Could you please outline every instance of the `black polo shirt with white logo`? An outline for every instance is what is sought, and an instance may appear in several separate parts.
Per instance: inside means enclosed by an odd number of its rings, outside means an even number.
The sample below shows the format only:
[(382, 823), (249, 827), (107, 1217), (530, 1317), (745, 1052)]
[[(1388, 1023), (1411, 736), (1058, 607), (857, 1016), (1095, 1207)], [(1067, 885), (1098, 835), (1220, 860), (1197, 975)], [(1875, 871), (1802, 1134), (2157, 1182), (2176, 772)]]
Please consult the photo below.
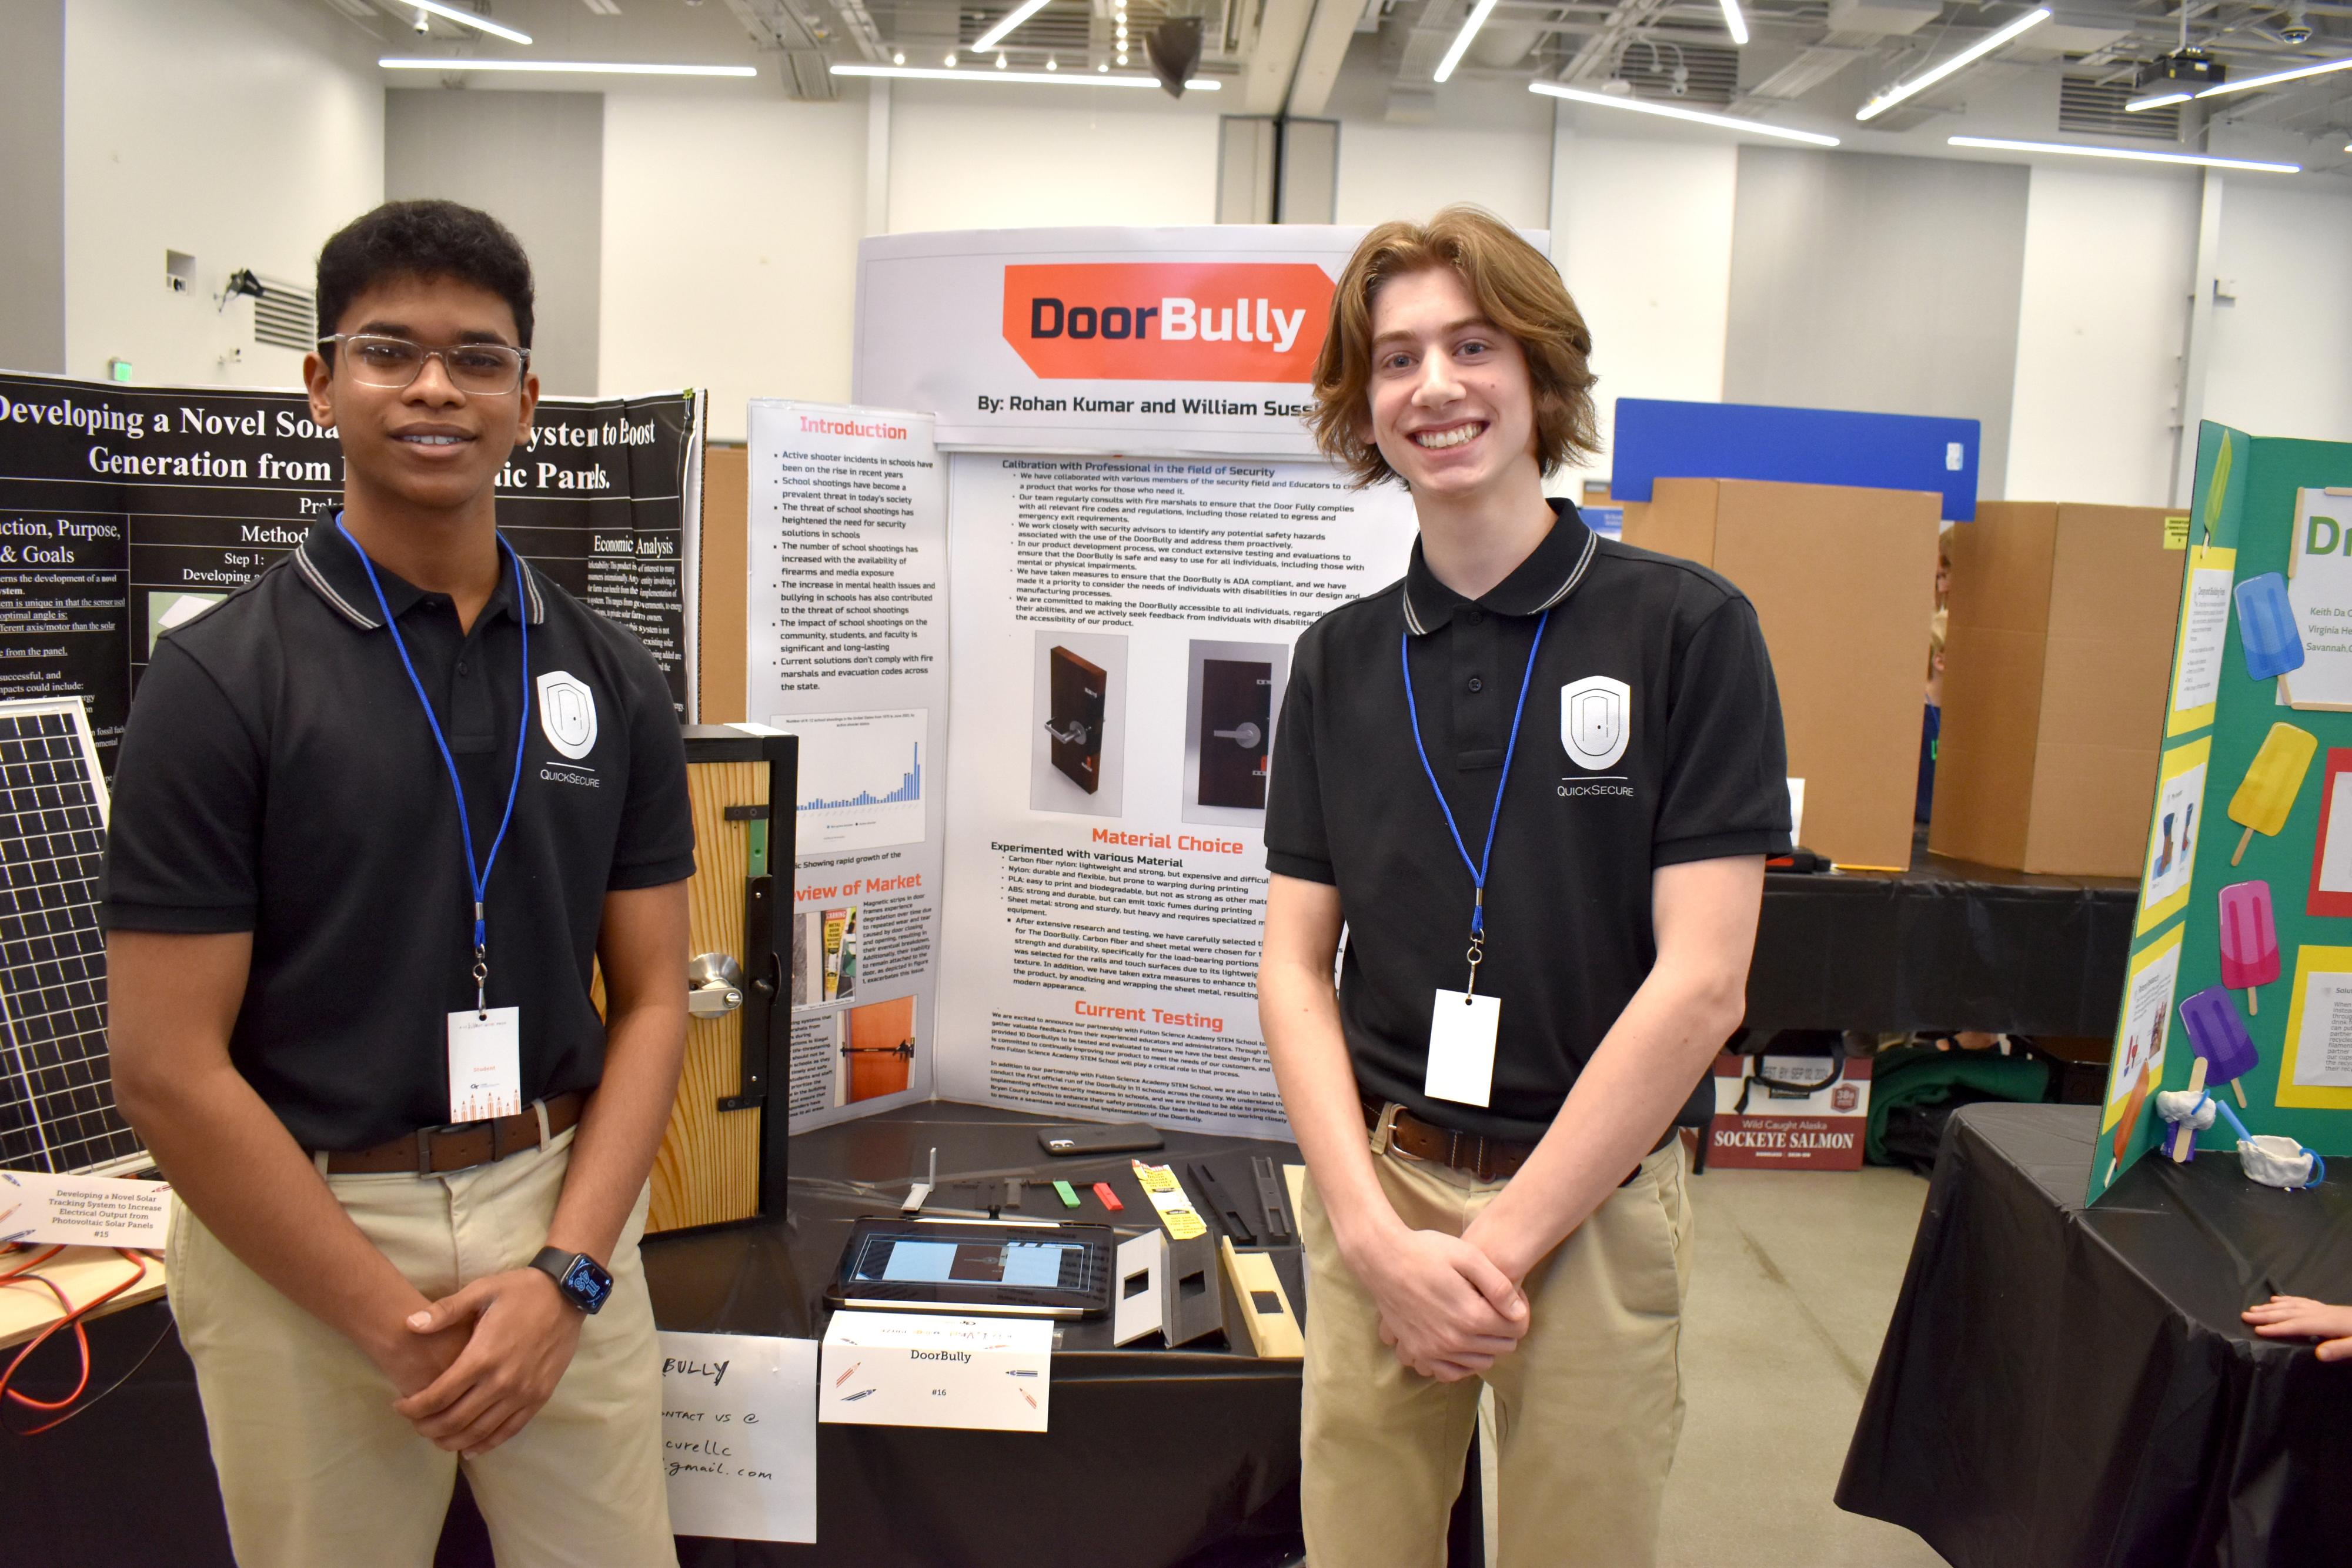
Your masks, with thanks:
[[(354, 548), (327, 521), (253, 583), (160, 641), (135, 697), (117, 764), (101, 915), (110, 929), (254, 935), (250, 977), (230, 1043), (233, 1062), (306, 1149), (359, 1150), (447, 1120), (446, 1015), (473, 1004), (471, 894), (450, 779)], [(682, 737), (662, 671), (638, 642), (527, 566), (520, 606), (510, 562), (502, 555), (499, 586), (462, 637), (450, 600), (376, 571), (461, 775), (478, 858), (487, 854), (505, 806), (521, 720), (524, 620), (533, 688), (514, 818), (487, 886), (490, 1007), (520, 1007), (521, 1088), (525, 1103), (598, 1082), (604, 1034), (588, 991), (605, 894), (684, 880), (695, 868)]]
[[(1276, 737), (1265, 835), (1272, 873), (1337, 885), (1349, 933), (1339, 983), (1342, 1023), (1360, 1089), (1450, 1128), (1526, 1142), (1543, 1135), (1576, 1078), (1655, 962), (1651, 875), (1664, 864), (1788, 852), (1791, 821), (1777, 688), (1754, 610), (1732, 584), (1696, 564), (1600, 538), (1562, 502), (1554, 527), (1526, 561), (1481, 600), (1465, 601), (1430, 573), (1417, 541), (1402, 581), (1326, 614), (1300, 637)], [(1547, 610), (1487, 873), (1479, 993), (1502, 998), (1490, 1107), (1429, 1100), (1423, 1092), (1433, 991), (1464, 988), (1474, 888), (1412, 742), (1400, 648), (1407, 647), (1426, 755), (1474, 862), (1486, 835), (1530, 648)]]

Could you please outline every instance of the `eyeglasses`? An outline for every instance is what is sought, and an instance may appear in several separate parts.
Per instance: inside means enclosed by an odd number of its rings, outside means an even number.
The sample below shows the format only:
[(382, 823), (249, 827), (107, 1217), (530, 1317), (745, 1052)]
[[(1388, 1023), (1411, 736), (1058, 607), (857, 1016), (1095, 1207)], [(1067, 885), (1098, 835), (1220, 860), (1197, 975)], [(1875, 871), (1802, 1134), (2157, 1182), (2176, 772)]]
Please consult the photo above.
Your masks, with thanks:
[(517, 391), (529, 359), (530, 350), (494, 343), (464, 344), (433, 350), (404, 339), (370, 334), (337, 334), (319, 339), (320, 345), (341, 344), (355, 383), (390, 390), (404, 390), (416, 381), (428, 359), (439, 359), (451, 386), (468, 395), (496, 396)]

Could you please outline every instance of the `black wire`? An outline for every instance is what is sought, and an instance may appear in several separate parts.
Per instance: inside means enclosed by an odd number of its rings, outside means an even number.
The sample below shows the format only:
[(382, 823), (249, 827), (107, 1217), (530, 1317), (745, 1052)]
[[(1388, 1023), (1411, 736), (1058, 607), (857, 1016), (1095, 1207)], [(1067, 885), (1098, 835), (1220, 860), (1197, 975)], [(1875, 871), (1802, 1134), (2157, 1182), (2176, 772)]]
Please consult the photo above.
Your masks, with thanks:
[(19, 1438), (27, 1439), (46, 1433), (85, 1413), (122, 1386), (142, 1368), (173, 1330), (174, 1323), (167, 1312), (164, 1323), (146, 1350), (126, 1372), (105, 1388), (83, 1400), (68, 1412), (28, 1430), (21, 1427), (8, 1418), (4, 1408), (0, 1408), (0, 1428)]

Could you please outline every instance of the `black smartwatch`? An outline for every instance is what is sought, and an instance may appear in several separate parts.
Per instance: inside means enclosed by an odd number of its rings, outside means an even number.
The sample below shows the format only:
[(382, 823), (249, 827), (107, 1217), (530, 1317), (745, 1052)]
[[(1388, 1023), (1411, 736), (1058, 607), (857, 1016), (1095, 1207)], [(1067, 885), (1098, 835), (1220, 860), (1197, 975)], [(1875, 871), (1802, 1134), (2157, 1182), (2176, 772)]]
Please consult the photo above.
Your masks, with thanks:
[(571, 1305), (590, 1315), (596, 1313), (610, 1297), (614, 1282), (608, 1271), (585, 1254), (568, 1253), (552, 1247), (545, 1247), (531, 1260), (530, 1266), (547, 1274), (555, 1282), (562, 1295)]

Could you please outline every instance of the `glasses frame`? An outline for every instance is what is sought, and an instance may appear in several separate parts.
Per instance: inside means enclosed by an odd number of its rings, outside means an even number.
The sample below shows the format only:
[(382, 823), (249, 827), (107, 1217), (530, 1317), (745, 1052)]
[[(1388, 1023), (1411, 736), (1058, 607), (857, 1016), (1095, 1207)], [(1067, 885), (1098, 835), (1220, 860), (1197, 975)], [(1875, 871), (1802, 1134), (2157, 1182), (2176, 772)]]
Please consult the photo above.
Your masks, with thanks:
[[(505, 396), (518, 392), (528, 372), (531, 351), (529, 348), (496, 343), (468, 343), (436, 349), (386, 333), (336, 333), (317, 339), (319, 346), (332, 344), (344, 347), (354, 341), (377, 340), (405, 344), (420, 352), (415, 371), (406, 382), (396, 384), (362, 380), (353, 367), (354, 382), (380, 390), (405, 391), (421, 376), (428, 360), (440, 360), (444, 375), (453, 388), (468, 396)], [(497, 392), (466, 388), (459, 381), (446, 356), (459, 349), (493, 348), (517, 356), (514, 383)]]

